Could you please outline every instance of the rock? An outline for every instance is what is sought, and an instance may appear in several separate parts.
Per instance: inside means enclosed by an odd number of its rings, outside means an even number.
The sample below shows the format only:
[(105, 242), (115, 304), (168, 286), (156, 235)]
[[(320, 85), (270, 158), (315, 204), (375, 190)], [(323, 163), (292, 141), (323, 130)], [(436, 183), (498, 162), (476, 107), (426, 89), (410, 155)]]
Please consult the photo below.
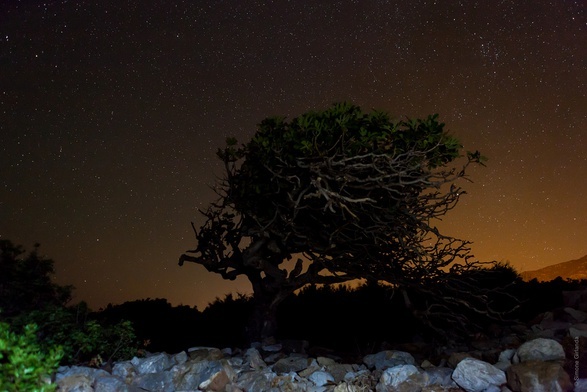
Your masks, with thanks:
[(556, 334), (564, 334), (571, 324), (571, 323), (565, 321), (557, 320), (543, 320), (539, 325), (541, 329), (545, 331), (547, 330), (551, 330)]
[(198, 389), (202, 390), (211, 391), (223, 391), (228, 383), (232, 381), (230, 374), (237, 374), (232, 372), (227, 372), (223, 369), (217, 372), (212, 374), (208, 379), (199, 384)]
[(315, 346), (313, 346), (307, 350), (307, 354), (312, 357), (316, 358), (320, 356), (327, 357), (335, 360), (336, 361), (340, 361), (342, 360), (340, 356), (338, 356), (334, 350), (323, 347)]
[(155, 354), (146, 358), (140, 358), (134, 357), (131, 361), (132, 364), (136, 369), (139, 374), (156, 373), (168, 370), (176, 364), (170, 355), (163, 353)]
[(141, 389), (128, 385), (121, 379), (115, 376), (105, 376), (96, 378), (94, 385), (94, 391), (105, 392), (145, 392)]
[(569, 328), (569, 334), (572, 338), (587, 337), (587, 324), (574, 324), (573, 326)]
[(246, 351), (244, 360), (247, 367), (253, 370), (257, 370), (262, 369), (267, 367), (266, 363), (263, 360), (258, 350), (254, 348), (250, 348)]
[(174, 384), (178, 390), (196, 390), (199, 388), (209, 390), (221, 390), (228, 383), (236, 379), (236, 373), (228, 363), (228, 361), (210, 361), (206, 360), (200, 361), (194, 361), (193, 360), (180, 365), (175, 366), (171, 372)]
[(554, 339), (556, 335), (555, 330), (549, 329), (544, 330), (540, 325), (532, 325), (531, 329), (532, 331), (531, 337), (535, 338)]
[(148, 391), (169, 392), (173, 392), (176, 390), (173, 382), (173, 378), (171, 373), (167, 372), (159, 372), (157, 373), (149, 373), (141, 374), (134, 379), (131, 385)]
[(569, 307), (575, 309), (585, 312), (587, 312), (587, 290), (578, 290), (574, 291), (562, 291), (563, 301), (565, 307)]
[(510, 335), (505, 336), (500, 339), (500, 345), (508, 347), (519, 347), (522, 343), (522, 342), (518, 336), (514, 334), (510, 334)]
[(573, 389), (573, 386), (568, 375), (560, 364), (556, 362), (527, 361), (510, 366), (506, 372), (507, 376), (508, 386), (514, 391), (552, 392), (559, 391), (569, 391)]
[(505, 350), (504, 350), (499, 354), (498, 359), (496, 363), (494, 363), (494, 366), (501, 370), (505, 371), (512, 363), (513, 358), (516, 353), (516, 349), (507, 349)]
[(218, 360), (224, 358), (223, 352), (217, 348), (209, 347), (195, 347), (188, 349), (188, 354), (190, 359), (195, 360), (211, 360), (209, 361)]
[(330, 358), (320, 356), (316, 358), (317, 363), (321, 366), (327, 366), (331, 365), (336, 364), (336, 361)]
[(425, 378), (414, 365), (407, 364), (405, 365), (400, 365), (386, 369), (382, 374), (379, 382), (376, 387), (376, 392), (420, 392), (425, 383)]
[(350, 372), (345, 375), (344, 380), (346, 384), (351, 385), (357, 387), (362, 391), (370, 391), (374, 390), (378, 382), (376, 378), (372, 373), (365, 369), (354, 372)]
[(533, 361), (531, 360), (540, 361), (548, 361), (565, 360), (565, 353), (561, 344), (552, 339), (539, 338), (527, 342), (521, 345), (516, 352), (516, 356), (519, 358), (520, 362)]
[(433, 368), (436, 366), (430, 362), (430, 361), (426, 359), (420, 365), (420, 367), (424, 369)]
[(82, 374), (77, 374), (75, 375), (71, 375), (65, 376), (59, 379), (56, 383), (60, 392), (95, 392), (92, 386), (94, 381), (92, 377)]
[(70, 367), (59, 367), (56, 376), (56, 381), (59, 381), (60, 379), (74, 375), (81, 375), (86, 376), (92, 380), (100, 376), (107, 376), (110, 374), (104, 370), (100, 369), (92, 368), (77, 366), (72, 366)]
[(274, 344), (264, 345), (260, 348), (265, 352), (280, 352), (282, 349), (282, 345), (277, 343)]
[(239, 390), (247, 392), (268, 391), (272, 391), (273, 386), (273, 382), (277, 376), (275, 373), (268, 368), (265, 368), (258, 371), (250, 372), (245, 372), (239, 375), (238, 379), (235, 383)]
[(506, 383), (506, 376), (503, 371), (490, 364), (483, 361), (472, 358), (465, 358), (458, 364), (453, 373), (452, 378), (461, 388), (468, 392), (500, 392), (500, 386)]
[(587, 379), (577, 379), (574, 384), (575, 392), (587, 392)]
[(112, 370), (112, 374), (121, 378), (126, 384), (131, 384), (133, 380), (138, 373), (131, 361), (125, 361), (123, 362), (115, 363)]
[[(433, 385), (429, 386), (426, 386), (422, 388), (421, 392), (462, 392), (463, 390), (457, 386), (454, 388), (448, 388), (448, 389), (444, 387)], [(503, 392), (508, 392), (506, 391), (500, 391)]]
[(514, 349), (505, 349), (507, 350), (503, 350), (499, 355), (498, 360), (500, 362), (506, 362), (511, 363), (513, 357), (516, 353), (516, 350)]
[(188, 355), (185, 351), (179, 352), (181, 353), (176, 354), (172, 357), (174, 362), (177, 364), (181, 364), (185, 363), (189, 359)]
[[(479, 353), (478, 357), (474, 355), (473, 357), (477, 358), (489, 363), (493, 363), (497, 362), (500, 354), (501, 354), (501, 350), (496, 348), (492, 348), (492, 349), (485, 350)], [(495, 343), (493, 347), (498, 347), (500, 343), (496, 342)]]
[(510, 326), (510, 328), (514, 334), (524, 336), (522, 335), (527, 335), (528, 331), (528, 327), (526, 325), (522, 324), (514, 324)]
[(105, 370), (78, 366), (60, 367), (56, 376), (57, 385), (59, 386), (59, 391), (68, 392), (94, 392), (96, 385), (100, 385), (100, 391), (107, 392), (125, 392), (133, 390), (127, 384), (125, 379), (113, 376)]
[(575, 320), (580, 323), (586, 322), (587, 318), (587, 313), (582, 311), (577, 310), (569, 307), (567, 307), (563, 310), (567, 313)]
[(365, 390), (364, 389), (358, 386), (352, 385), (354, 384), (349, 384), (345, 382), (339, 384), (334, 388), (333, 392), (362, 392)]
[(330, 374), (328, 372), (322, 371), (314, 371), (308, 378), (309, 380), (319, 387), (323, 386), (329, 383), (334, 383), (334, 377)]
[(273, 367), (273, 371), (279, 374), (294, 372), (297, 372), (305, 369), (312, 363), (307, 359), (309, 358), (293, 356), (281, 359), (275, 363), (272, 367)]
[(391, 350), (387, 350), (375, 354), (371, 354), (364, 357), (363, 361), (367, 367), (371, 369), (382, 370), (392, 367), (400, 365), (415, 365), (416, 362), (413, 356), (407, 352)]
[(266, 364), (273, 364), (277, 362), (279, 360), (286, 357), (287, 356), (283, 353), (281, 352), (278, 352), (271, 354), (264, 357), (264, 360)]
[(290, 391), (293, 392), (297, 391), (320, 392), (325, 392), (327, 387), (316, 387), (310, 382), (297, 376), (297, 374), (293, 372), (288, 374), (279, 375), (274, 378), (272, 382), (273, 389), (269, 390), (272, 392)]
[(324, 370), (319, 365), (315, 359), (310, 359), (310, 361), (307, 368), (298, 372), (298, 375), (301, 377), (306, 378), (312, 374), (313, 373), (319, 370)]
[(509, 362), (501, 362), (499, 361), (495, 363), (492, 365), (499, 369), (505, 372), (512, 364)]
[(454, 369), (458, 364), (459, 363), (466, 358), (470, 358), (472, 357), (469, 353), (461, 352), (453, 352), (455, 353), (451, 353), (449, 357), (447, 362), (448, 366)]
[(244, 359), (241, 357), (231, 357), (233, 358), (228, 358), (227, 361), (233, 368), (239, 368), (243, 367), (244, 363)]
[(432, 386), (432, 385), (445, 388), (456, 388), (457, 385), (452, 378), (453, 369), (445, 367), (437, 367), (424, 370), (425, 380), (426, 378), (426, 386)]
[[(56, 375), (59, 392), (133, 392), (148, 391), (175, 392), (198, 391), (253, 392), (257, 391), (352, 392), (366, 391), (389, 392), (434, 392), (463, 390), (469, 392), (484, 391), (507, 392), (552, 390), (565, 391), (571, 388), (569, 375), (573, 372), (576, 352), (583, 353), (583, 345), (587, 340), (583, 337), (566, 336), (562, 341), (571, 360), (564, 362), (565, 355), (561, 344), (549, 339), (537, 339), (526, 342), (517, 349), (500, 350), (500, 340), (493, 341), (497, 347), (488, 346), (486, 351), (458, 352), (467, 348), (454, 345), (445, 347), (435, 352), (433, 361), (440, 364), (436, 368), (430, 359), (421, 358), (424, 368), (416, 367), (414, 357), (406, 351), (388, 350), (365, 356), (362, 364), (337, 363), (334, 353), (320, 350), (328, 356), (309, 357), (304, 354), (286, 354), (283, 350), (269, 354), (264, 360), (257, 348), (229, 350), (220, 350), (208, 347), (198, 347), (174, 355), (161, 353), (114, 363), (106, 370), (81, 367), (60, 367)], [(581, 363), (579, 370), (573, 373), (574, 378), (583, 373)], [(271, 366), (267, 366), (269, 356), (276, 360)], [(583, 331), (583, 324), (574, 324), (577, 330)], [(577, 379), (579, 391), (584, 382)], [(448, 362), (453, 368), (445, 367), (449, 353)]]
[(339, 383), (343, 381), (346, 375), (355, 371), (359, 370), (359, 366), (355, 365), (347, 364), (339, 364), (335, 363), (330, 365), (325, 366), (325, 370), (333, 376), (335, 383)]

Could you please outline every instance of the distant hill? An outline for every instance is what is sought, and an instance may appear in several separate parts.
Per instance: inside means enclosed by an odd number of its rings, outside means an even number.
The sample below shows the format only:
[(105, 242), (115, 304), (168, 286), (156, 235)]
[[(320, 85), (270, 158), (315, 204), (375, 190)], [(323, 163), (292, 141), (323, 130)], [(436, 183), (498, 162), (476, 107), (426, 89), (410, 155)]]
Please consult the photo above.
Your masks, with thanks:
[(551, 281), (559, 276), (565, 280), (568, 279), (577, 279), (575, 280), (587, 279), (587, 255), (579, 259), (556, 264), (533, 271), (525, 271), (520, 273), (522, 277), (526, 282), (535, 278), (539, 281)]

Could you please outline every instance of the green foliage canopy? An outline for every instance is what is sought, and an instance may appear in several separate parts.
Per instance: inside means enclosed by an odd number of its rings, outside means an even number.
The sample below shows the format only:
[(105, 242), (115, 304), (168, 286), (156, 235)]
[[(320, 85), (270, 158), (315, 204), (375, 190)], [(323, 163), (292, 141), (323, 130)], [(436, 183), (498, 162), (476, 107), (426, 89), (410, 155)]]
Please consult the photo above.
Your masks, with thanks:
[[(335, 263), (333, 259), (348, 258), (358, 254), (376, 257), (383, 256), (374, 248), (388, 243), (387, 250), (404, 250), (417, 244), (409, 238), (419, 237), (417, 231), (436, 231), (431, 227), (424, 227), (430, 219), (438, 217), (454, 206), (461, 192), (454, 188), (447, 194), (425, 192), (429, 189), (437, 189), (465, 173), (452, 171), (437, 173), (435, 169), (442, 168), (460, 156), (462, 147), (457, 139), (446, 132), (437, 115), (428, 116), (425, 120), (392, 121), (387, 114), (377, 111), (366, 114), (357, 106), (341, 103), (321, 112), (311, 112), (287, 122), (282, 118), (269, 118), (261, 122), (258, 130), (250, 142), (236, 149), (236, 139), (229, 140), (226, 148), (217, 152), (227, 165), (227, 196), (224, 202), (230, 202), (235, 212), (243, 217), (243, 229), (253, 237), (273, 239), (274, 263), (295, 253), (306, 252), (310, 258), (318, 256), (336, 269), (344, 266)], [(478, 159), (478, 155), (470, 154), (469, 159)], [(272, 258), (269, 251), (264, 257)]]

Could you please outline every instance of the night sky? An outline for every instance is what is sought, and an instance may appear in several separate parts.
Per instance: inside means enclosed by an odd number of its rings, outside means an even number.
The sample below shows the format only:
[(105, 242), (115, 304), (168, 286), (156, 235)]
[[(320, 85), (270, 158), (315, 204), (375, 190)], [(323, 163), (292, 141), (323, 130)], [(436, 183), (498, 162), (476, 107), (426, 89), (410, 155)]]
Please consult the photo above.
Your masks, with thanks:
[(197, 265), (176, 266), (180, 254), (196, 245), (189, 221), (204, 222), (196, 211), (216, 199), (209, 187), (223, 171), (215, 153), (229, 135), (246, 143), (262, 119), (276, 115), (294, 117), (310, 110), (321, 110), (338, 101), (350, 101), (368, 111), (374, 108), (389, 112), (394, 118), (423, 117), (436, 112), (468, 150), (479, 150), (488, 157), (487, 167), (477, 167), (469, 172), (473, 184), (462, 183), (468, 193), (439, 226), (449, 234), (474, 241), (473, 251), (480, 260), (509, 261), (520, 270), (531, 270), (587, 255), (587, 6), (584, 0), (509, 0), (232, 1), (96, 0), (62, 1), (0, 0), (0, 237), (32, 249), (34, 242), (41, 242), (41, 253), (55, 260), (57, 282), (76, 286), (76, 300), (86, 299), (92, 308), (143, 298), (166, 298), (173, 304), (197, 305), (202, 310), (209, 301), (230, 291), (249, 292), (248, 281), (226, 282)]

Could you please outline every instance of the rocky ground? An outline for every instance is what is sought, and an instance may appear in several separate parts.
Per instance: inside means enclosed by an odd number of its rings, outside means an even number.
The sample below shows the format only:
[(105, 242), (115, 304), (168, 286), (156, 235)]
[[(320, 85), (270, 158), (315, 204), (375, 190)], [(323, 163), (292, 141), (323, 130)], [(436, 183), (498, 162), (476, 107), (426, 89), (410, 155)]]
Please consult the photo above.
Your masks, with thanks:
[(486, 391), (587, 391), (587, 290), (565, 293), (565, 306), (540, 315), (529, 323), (497, 328), (488, 335), (478, 335), (466, 345), (448, 344), (442, 347), (434, 347), (423, 342), (418, 342), (385, 348), (378, 352), (351, 360), (324, 349), (310, 347), (302, 341), (268, 342), (264, 344), (256, 344), (245, 350), (198, 347), (176, 354), (159, 353), (114, 364), (110, 368), (62, 367), (56, 376), (58, 391), (76, 392), (201, 391), (276, 391), (348, 392), (371, 391), (383, 392)]

